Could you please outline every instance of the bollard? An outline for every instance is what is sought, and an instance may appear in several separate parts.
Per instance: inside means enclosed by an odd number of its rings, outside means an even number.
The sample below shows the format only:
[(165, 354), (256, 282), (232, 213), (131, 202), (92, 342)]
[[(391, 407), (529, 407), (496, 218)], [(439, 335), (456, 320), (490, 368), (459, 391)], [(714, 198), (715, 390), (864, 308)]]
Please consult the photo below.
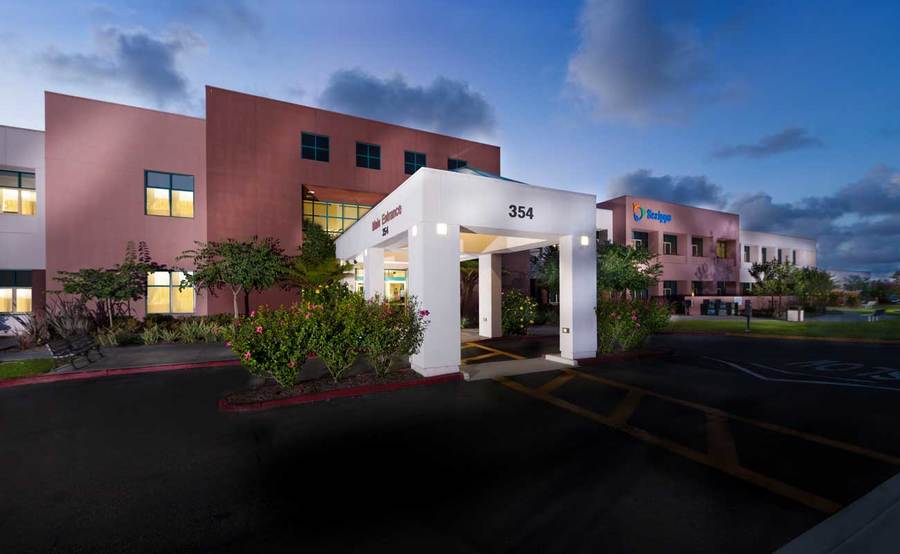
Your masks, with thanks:
[(745, 300), (745, 310), (746, 322), (745, 333), (750, 333), (750, 323), (752, 311), (752, 304), (750, 300)]

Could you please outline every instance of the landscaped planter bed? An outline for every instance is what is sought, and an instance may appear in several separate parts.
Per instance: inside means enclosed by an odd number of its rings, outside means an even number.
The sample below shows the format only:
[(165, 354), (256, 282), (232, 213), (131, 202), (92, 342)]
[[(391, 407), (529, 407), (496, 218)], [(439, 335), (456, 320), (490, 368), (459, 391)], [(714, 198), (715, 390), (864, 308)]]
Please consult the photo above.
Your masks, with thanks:
[(340, 398), (360, 396), (418, 386), (460, 380), (463, 374), (459, 373), (429, 377), (424, 377), (409, 369), (393, 370), (382, 378), (371, 372), (356, 373), (336, 382), (328, 376), (298, 383), (291, 389), (283, 389), (278, 384), (270, 382), (260, 386), (230, 393), (220, 400), (219, 407), (224, 412), (250, 412), (272, 408)]

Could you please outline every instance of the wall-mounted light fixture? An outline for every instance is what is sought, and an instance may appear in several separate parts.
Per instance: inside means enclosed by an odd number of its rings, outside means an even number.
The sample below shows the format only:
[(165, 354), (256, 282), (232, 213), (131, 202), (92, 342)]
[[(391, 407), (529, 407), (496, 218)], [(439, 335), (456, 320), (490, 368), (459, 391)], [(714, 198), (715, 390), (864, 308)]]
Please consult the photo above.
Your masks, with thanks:
[(569, 334), (570, 332), (570, 328), (566, 327), (562, 327), (561, 329), (561, 333), (565, 334)]
[(436, 233), (439, 235), (447, 235), (448, 230), (447, 225), (446, 223), (437, 223), (436, 226)]
[(363, 254), (364, 258), (368, 256), (368, 250), (366, 249), (364, 249), (364, 253)]
[(417, 225), (413, 225), (411, 229), (411, 235), (415, 237), (416, 235), (417, 237)]
[(581, 235), (583, 236), (580, 236), (580, 245), (583, 246), (588, 246), (589, 244), (589, 237), (585, 235)]

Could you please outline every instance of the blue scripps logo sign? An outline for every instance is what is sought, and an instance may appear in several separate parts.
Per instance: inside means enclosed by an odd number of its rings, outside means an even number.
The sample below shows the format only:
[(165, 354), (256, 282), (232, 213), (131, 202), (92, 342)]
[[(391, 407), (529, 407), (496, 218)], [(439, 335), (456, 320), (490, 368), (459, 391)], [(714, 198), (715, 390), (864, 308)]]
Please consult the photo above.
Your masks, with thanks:
[(649, 208), (645, 209), (637, 202), (633, 202), (632, 207), (632, 214), (635, 222), (639, 222), (645, 217), (650, 220), (655, 220), (665, 224), (672, 220), (672, 215), (650, 209)]

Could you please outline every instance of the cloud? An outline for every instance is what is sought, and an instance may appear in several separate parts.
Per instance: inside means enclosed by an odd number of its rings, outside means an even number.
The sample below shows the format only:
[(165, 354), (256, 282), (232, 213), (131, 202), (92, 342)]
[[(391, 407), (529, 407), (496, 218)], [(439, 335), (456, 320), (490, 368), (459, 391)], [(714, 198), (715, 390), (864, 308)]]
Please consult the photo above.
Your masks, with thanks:
[(806, 129), (793, 127), (764, 137), (754, 144), (740, 144), (721, 147), (713, 152), (712, 156), (719, 159), (724, 159), (736, 157), (757, 158), (762, 158), (797, 150), (823, 147), (823, 141), (809, 134)]
[(818, 266), (833, 269), (863, 269), (878, 272), (891, 272), (900, 267), (900, 199), (900, 172), (887, 166), (877, 166), (859, 180), (845, 185), (832, 195), (809, 197), (793, 203), (777, 203), (766, 193), (741, 196), (731, 203), (730, 210), (741, 214), (741, 228), (810, 237), (818, 240)]
[(493, 131), (495, 122), (493, 108), (480, 93), (472, 90), (467, 83), (438, 76), (428, 87), (409, 85), (400, 74), (383, 80), (358, 69), (335, 71), (318, 100), (323, 106), (347, 113), (394, 123), (414, 126), (451, 134), (488, 134)]
[(650, 170), (641, 169), (617, 178), (610, 182), (607, 188), (609, 195), (613, 197), (627, 194), (646, 197), (664, 201), (713, 208), (724, 208), (727, 203), (727, 199), (722, 187), (712, 182), (706, 176), (676, 176), (666, 175), (654, 176)]
[(189, 0), (191, 1), (175, 3), (183, 8), (186, 14), (193, 18), (200, 18), (209, 22), (220, 30), (226, 33), (231, 37), (259, 36), (265, 27), (261, 16), (247, 4), (246, 0), (220, 0), (213, 2), (202, 0)]
[(187, 103), (189, 95), (187, 78), (176, 68), (177, 57), (204, 44), (202, 39), (188, 28), (182, 27), (173, 29), (161, 35), (155, 35), (144, 29), (132, 29), (128, 30), (113, 26), (101, 28), (97, 33), (98, 52), (89, 54), (79, 53), (68, 53), (52, 48), (41, 55), (38, 61), (56, 78), (69, 81), (110, 86), (125, 85), (129, 90), (161, 107), (172, 104)]
[(580, 45), (569, 61), (568, 78), (593, 104), (598, 115), (641, 123), (678, 118), (702, 97), (714, 94), (714, 71), (705, 47), (695, 29), (691, 25), (664, 22), (659, 13), (666, 8), (666, 3), (646, 0), (588, 0), (580, 16)]

